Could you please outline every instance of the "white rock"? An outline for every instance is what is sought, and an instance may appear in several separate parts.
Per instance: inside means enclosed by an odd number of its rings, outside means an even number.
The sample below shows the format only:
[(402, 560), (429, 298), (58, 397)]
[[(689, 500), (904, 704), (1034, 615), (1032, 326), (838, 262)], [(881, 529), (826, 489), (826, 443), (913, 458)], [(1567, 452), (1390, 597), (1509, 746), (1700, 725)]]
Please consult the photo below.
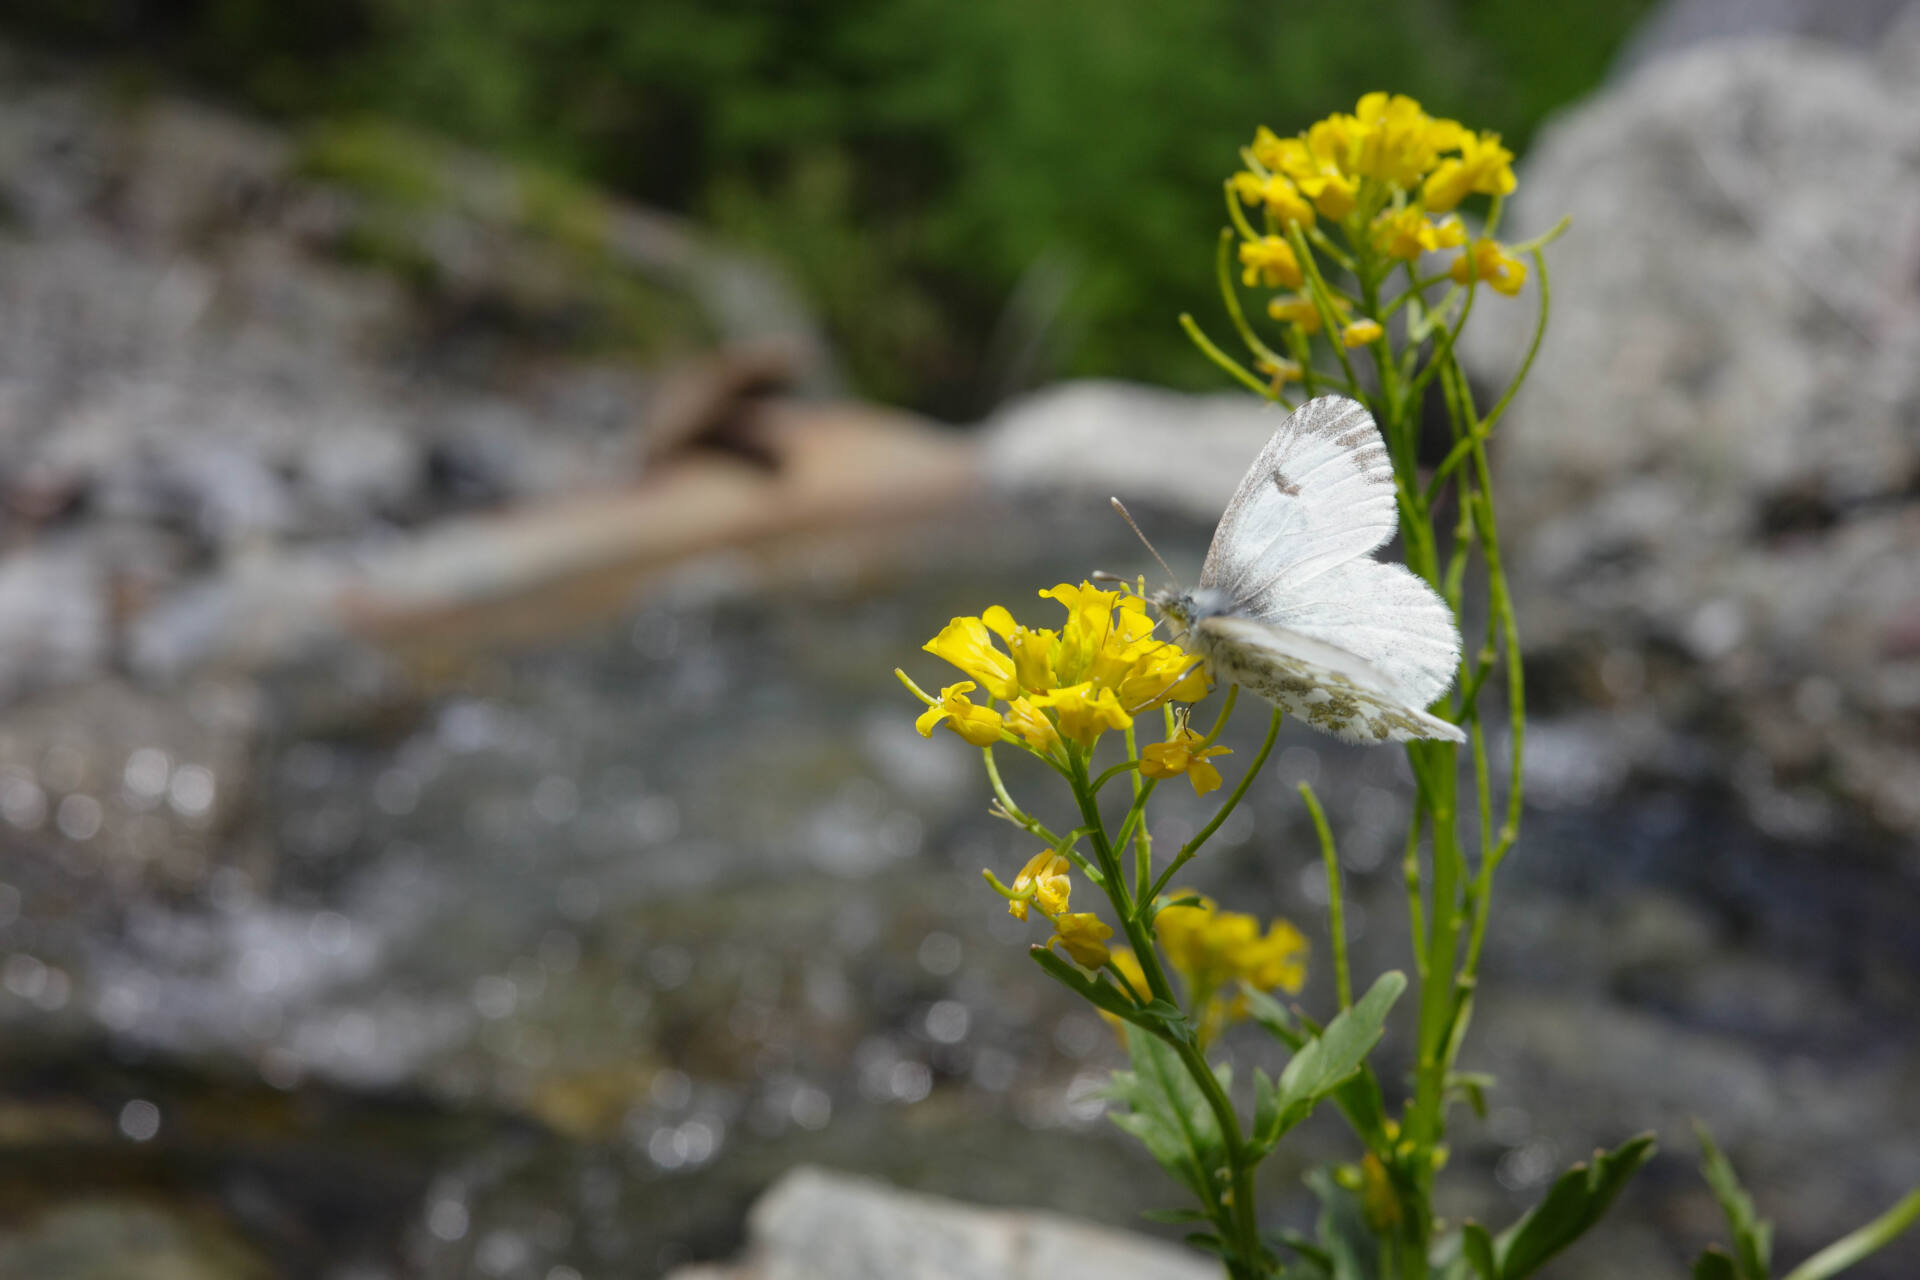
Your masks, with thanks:
[(1084, 1224), (1048, 1214), (985, 1209), (912, 1193), (819, 1169), (802, 1167), (789, 1172), (756, 1203), (749, 1221), (750, 1242), (743, 1258), (730, 1266), (699, 1266), (676, 1271), (668, 1280), (1215, 1280), (1220, 1270), (1212, 1261), (1145, 1237)]
[(1012, 493), (1031, 490), (1120, 496), (1125, 502), (1167, 507), (1208, 523), (1218, 518), (1240, 477), (1277, 425), (1284, 411), (1243, 393), (1193, 395), (1119, 381), (1087, 380), (1054, 385), (1011, 402), (987, 421), (983, 433), (987, 473), (995, 487)]

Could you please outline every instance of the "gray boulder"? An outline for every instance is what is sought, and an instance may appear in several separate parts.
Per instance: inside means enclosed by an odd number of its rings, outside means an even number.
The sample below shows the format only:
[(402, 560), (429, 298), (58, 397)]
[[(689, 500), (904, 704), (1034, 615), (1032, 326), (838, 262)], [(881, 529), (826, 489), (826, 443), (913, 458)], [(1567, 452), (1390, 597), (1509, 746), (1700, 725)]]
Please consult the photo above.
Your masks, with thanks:
[[(1654, 62), (1548, 128), (1531, 155), (1504, 234), (1520, 239), (1571, 212), (1574, 230), (1549, 250), (1556, 305), (1549, 341), (1498, 442), (1508, 541), (1526, 638), (1561, 706), (1604, 706), (1638, 759), (1709, 773), (1735, 787), (1764, 828), (1802, 839), (1837, 832), (1848, 809), (1895, 833), (1920, 832), (1920, 762), (1910, 725), (1920, 697), (1920, 297), (1920, 104), (1912, 42), (1894, 41), (1878, 61), (1828, 44), (1772, 39), (1704, 46)], [(1478, 311), (1469, 358), (1480, 378), (1504, 381), (1532, 323), (1532, 307), (1497, 300)]]

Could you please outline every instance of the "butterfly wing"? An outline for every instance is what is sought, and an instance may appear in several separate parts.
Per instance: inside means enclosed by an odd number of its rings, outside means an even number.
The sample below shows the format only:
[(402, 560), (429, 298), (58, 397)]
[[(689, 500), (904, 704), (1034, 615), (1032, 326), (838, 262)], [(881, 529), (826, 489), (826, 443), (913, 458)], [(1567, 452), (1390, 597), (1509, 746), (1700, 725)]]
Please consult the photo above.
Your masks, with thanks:
[(1391, 459), (1369, 414), (1356, 400), (1329, 396), (1308, 401), (1284, 420), (1250, 467), (1222, 515), (1200, 577), (1200, 587), (1221, 591), (1240, 609), (1257, 612), (1279, 583), (1297, 584), (1379, 548), (1398, 527)]
[(1383, 672), (1353, 653), (1299, 632), (1242, 617), (1218, 615), (1201, 620), (1193, 627), (1197, 648), (1206, 656), (1217, 679), (1238, 684), (1315, 727), (1350, 742), (1365, 744), (1416, 739), (1466, 740), (1462, 729), (1425, 711), (1424, 702), (1396, 686)]
[(1428, 584), (1402, 566), (1371, 558), (1396, 530), (1398, 516), (1391, 462), (1378, 430), (1363, 405), (1342, 397), (1320, 397), (1299, 407), (1277, 430), (1245, 476), (1220, 521), (1199, 584), (1224, 594), (1233, 613), (1321, 642), (1357, 658), (1415, 704), (1425, 706), (1449, 688), (1459, 661), (1460, 641), (1452, 611)]

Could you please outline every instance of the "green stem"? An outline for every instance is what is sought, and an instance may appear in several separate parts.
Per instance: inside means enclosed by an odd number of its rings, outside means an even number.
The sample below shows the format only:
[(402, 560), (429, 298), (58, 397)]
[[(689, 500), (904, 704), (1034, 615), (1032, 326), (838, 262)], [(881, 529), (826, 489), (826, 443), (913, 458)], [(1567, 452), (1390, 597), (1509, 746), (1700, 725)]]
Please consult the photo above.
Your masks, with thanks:
[[(1134, 834), (1136, 824), (1143, 822), (1146, 804), (1158, 784), (1157, 780), (1149, 779), (1134, 800), (1120, 826), (1113, 837), (1113, 844), (1116, 849), (1125, 848), (1129, 840)], [(1136, 899), (1141, 895), (1136, 892)], [(1144, 883), (1140, 887), (1144, 889)]]
[(1232, 1191), (1231, 1220), (1237, 1253), (1250, 1280), (1256, 1280), (1260, 1273), (1260, 1252), (1253, 1184), (1254, 1164), (1241, 1131), (1237, 1114), (1200, 1049), (1194, 1043), (1169, 1041), (1202, 1091), (1221, 1130), (1227, 1158)]
[(1231, 684), (1228, 688), (1212, 729), (1193, 750), (1201, 750), (1213, 745), (1220, 736), (1236, 706), (1239, 692), (1239, 684)]
[[(1249, 1269), (1258, 1266), (1259, 1248), (1252, 1183), (1252, 1160), (1233, 1107), (1189, 1031), (1181, 1037), (1156, 1029), (1154, 1033), (1173, 1048), (1205, 1097), (1221, 1131), (1233, 1194), (1228, 1223), (1236, 1252)], [(1105, 891), (1142, 969), (1153, 997), (1178, 1007), (1146, 925), (1133, 909), (1120, 876), (1116, 853), (1109, 840), (1090, 784), (1085, 751), (1070, 742), (1066, 748), (1069, 777), (1099, 863), (1106, 877)], [(1248, 1280), (1257, 1280), (1257, 1271), (1245, 1270)]]
[(992, 746), (982, 748), (986, 771), (996, 797), (1006, 817), (1049, 845), (1058, 846), (1062, 840), (1043, 824), (1024, 812), (1012, 799), (998, 771)]
[(1298, 788), (1307, 806), (1319, 840), (1329, 895), (1329, 931), (1335, 966), (1336, 991), (1340, 1009), (1344, 1011), (1352, 1006), (1351, 983), (1340, 870), (1333, 836), (1324, 812), (1310, 784), (1302, 781)]
[[(1278, 371), (1286, 359), (1270, 349), (1252, 330), (1245, 316), (1232, 280), (1230, 252), (1235, 237), (1230, 229), (1223, 228), (1219, 238), (1216, 265), (1219, 286), (1230, 320), (1245, 346), (1259, 359), (1267, 361)], [(1234, 198), (1229, 191), (1230, 204)]]
[(1338, 338), (1340, 327), (1332, 302), (1335, 292), (1324, 278), (1300, 228), (1296, 225), (1289, 229), (1289, 238), (1309, 287), (1309, 292), (1322, 319), (1322, 331), (1329, 336), (1331, 346), (1342, 368), (1350, 394), (1359, 395), (1359, 386), (1343, 346)]
[(1165, 890), (1174, 876), (1199, 850), (1237, 806), (1262, 768), (1275, 743), (1284, 715), (1277, 707), (1273, 713), (1265, 740), (1249, 768), (1227, 800), (1204, 827), (1182, 847), (1138, 904), (1137, 912), (1150, 921), (1153, 904)]
[(1263, 399), (1274, 400), (1279, 398), (1278, 393), (1259, 380), (1208, 338), (1189, 313), (1182, 313), (1179, 318), (1180, 325), (1194, 343), (1213, 363)]
[(1409, 921), (1411, 944), (1417, 973), (1423, 980), (1426, 972), (1425, 915), (1422, 894), (1422, 882), (1419, 858), (1419, 839), (1425, 815), (1423, 803), (1416, 797), (1414, 811), (1410, 817), (1402, 862), (1403, 877), (1409, 906)]
[(1853, 1265), (1889, 1243), (1920, 1219), (1920, 1188), (1916, 1188), (1879, 1217), (1816, 1253), (1788, 1274), (1784, 1280), (1823, 1280)]

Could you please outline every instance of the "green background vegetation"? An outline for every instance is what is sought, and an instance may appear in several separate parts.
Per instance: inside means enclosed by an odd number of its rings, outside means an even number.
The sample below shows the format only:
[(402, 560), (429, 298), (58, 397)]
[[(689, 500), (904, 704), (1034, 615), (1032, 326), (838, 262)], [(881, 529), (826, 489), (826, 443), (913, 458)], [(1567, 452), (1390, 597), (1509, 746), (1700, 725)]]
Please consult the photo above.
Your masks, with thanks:
[(784, 263), (820, 307), (860, 391), (958, 418), (980, 413), (1002, 394), (1047, 373), (1103, 374), (1189, 385), (1216, 383), (1173, 326), (1182, 308), (1207, 315), (1220, 184), (1256, 123), (1289, 132), (1377, 87), (1400, 90), (1522, 148), (1545, 114), (1592, 88), (1649, 0), (1011, 0), (103, 0), (13, 0), (0, 23), (21, 35), (178, 80), (296, 124), (373, 114), (468, 142), (693, 218)]

